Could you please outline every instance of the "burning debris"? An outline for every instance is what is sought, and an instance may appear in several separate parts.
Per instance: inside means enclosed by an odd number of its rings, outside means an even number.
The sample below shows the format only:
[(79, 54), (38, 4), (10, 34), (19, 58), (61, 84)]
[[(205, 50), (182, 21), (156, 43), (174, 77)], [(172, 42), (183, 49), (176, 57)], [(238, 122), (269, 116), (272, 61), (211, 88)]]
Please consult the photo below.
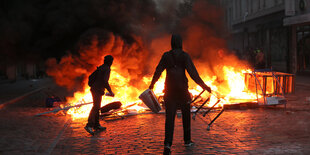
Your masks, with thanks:
[(83, 103), (70, 106), (63, 107), (65, 106), (61, 105), (60, 106), (59, 108), (55, 108), (54, 110), (49, 111), (37, 114), (34, 116), (39, 116), (52, 113), (56, 113), (62, 111), (66, 111), (72, 108), (78, 108), (84, 105), (88, 105), (93, 103), (94, 102), (91, 102), (87, 103)]
[(158, 113), (161, 109), (161, 105), (160, 107), (159, 102), (153, 91), (149, 89), (148, 89), (142, 93), (139, 97), (144, 103), (144, 104), (148, 106), (149, 109), (155, 113)]
[(286, 105), (286, 103), (285, 94), (292, 93), (293, 93), (295, 88), (294, 84), (295, 78), (293, 74), (284, 73), (272, 71), (271, 69), (254, 71), (251, 73), (246, 73), (245, 77), (245, 81), (248, 86), (249, 90), (253, 91), (255, 90), (257, 95), (258, 94), (262, 96), (263, 97), (257, 97), (257, 101), (259, 105), (275, 105), (282, 104)]
[[(213, 118), (208, 125), (207, 129), (209, 130), (212, 124), (224, 111), (224, 109), (256, 108), (260, 105), (273, 105), (286, 104), (284, 94), (290, 93), (294, 93), (294, 75), (285, 73), (273, 72), (269, 70), (264, 72), (251, 72), (249, 70), (237, 75), (243, 75), (242, 81), (241, 85), (245, 85), (243, 92), (254, 92), (255, 95), (248, 95), (252, 97), (247, 99), (245, 98), (239, 98), (224, 96), (226, 97), (220, 96), (218, 92), (214, 92), (206, 97), (205, 90), (202, 90), (198, 95), (197, 90), (190, 90), (193, 98), (190, 104), (194, 107), (199, 107), (192, 110), (193, 114), (192, 118), (194, 119), (198, 113), (203, 113), (202, 116), (205, 117), (211, 110), (220, 110), (216, 117)], [(102, 119), (116, 119), (115, 117), (123, 118), (127, 116), (139, 114), (149, 114), (151, 110), (153, 113), (164, 113), (160, 111), (164, 105), (162, 98), (163, 95), (162, 90), (155, 94), (150, 90), (146, 90), (139, 97), (144, 103), (138, 100), (137, 101), (125, 106), (119, 101), (112, 101), (102, 107), (101, 106), (100, 115)], [(54, 110), (37, 114), (35, 115), (38, 116), (63, 111), (76, 116), (72, 118), (80, 118), (79, 114), (84, 111), (84, 107), (87, 111), (91, 108), (90, 104), (93, 102), (86, 102), (85, 97), (91, 97), (90, 94), (86, 95), (82, 94), (82, 102), (75, 104), (66, 106), (62, 105)], [(102, 98), (106, 100), (113, 98), (106, 96)], [(154, 90), (158, 92), (158, 86)], [(87, 99), (91, 101), (91, 98)]]

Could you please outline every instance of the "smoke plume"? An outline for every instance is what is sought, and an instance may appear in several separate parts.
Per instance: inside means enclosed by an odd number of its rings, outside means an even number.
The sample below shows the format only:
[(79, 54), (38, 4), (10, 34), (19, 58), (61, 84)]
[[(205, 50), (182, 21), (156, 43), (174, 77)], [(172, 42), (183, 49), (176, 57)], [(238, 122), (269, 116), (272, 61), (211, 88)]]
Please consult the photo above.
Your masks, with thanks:
[(103, 63), (103, 57), (110, 53), (114, 58), (114, 70), (122, 76), (128, 79), (128, 85), (141, 89), (147, 88), (147, 84), (140, 81), (144, 77), (150, 77), (154, 71), (156, 66), (162, 54), (170, 49), (170, 38), (172, 33), (179, 33), (183, 38), (184, 50), (190, 54), (199, 72), (209, 77), (216, 76), (220, 84), (221, 67), (227, 64), (234, 65), (241, 62), (227, 50), (225, 38), (227, 32), (223, 22), (223, 14), (217, 0), (174, 0), (170, 1), (160, 0), (144, 0), (140, 1), (134, 0), (65, 0), (40, 0), (20, 2), (16, 0), (4, 2), (5, 9), (0, 13), (1, 25), (0, 46), (5, 54), (10, 54), (12, 58), (18, 58), (21, 52), (47, 59), (48, 75), (53, 77), (58, 84), (72, 90), (79, 90), (84, 88), (88, 76), (95, 68)]

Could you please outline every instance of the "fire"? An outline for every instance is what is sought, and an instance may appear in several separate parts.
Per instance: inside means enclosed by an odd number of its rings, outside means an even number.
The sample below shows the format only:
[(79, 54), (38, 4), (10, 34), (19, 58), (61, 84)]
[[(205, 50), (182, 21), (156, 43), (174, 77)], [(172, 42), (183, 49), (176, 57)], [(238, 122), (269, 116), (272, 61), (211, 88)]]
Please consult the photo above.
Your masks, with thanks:
[(256, 94), (254, 93), (249, 92), (245, 92), (246, 88), (247, 90), (245, 83), (245, 78), (244, 73), (247, 72), (252, 72), (249, 70), (241, 70), (241, 72), (236, 72), (233, 67), (228, 67), (226, 66), (222, 69), (224, 69), (225, 74), (227, 81), (228, 79), (229, 87), (229, 92), (227, 95), (228, 98), (245, 99), (251, 99), (256, 98)]
[[(256, 94), (252, 92), (246, 92), (245, 77), (244, 73), (252, 71), (241, 67), (238, 68), (230, 66), (224, 66), (219, 69), (221, 69), (223, 74), (222, 77), (225, 81), (221, 84), (217, 84), (216, 81), (217, 77), (215, 76), (210, 77), (202, 72), (201, 76), (205, 83), (210, 86), (212, 90), (214, 95), (211, 95), (211, 99), (209, 105), (206, 106), (211, 106), (217, 101), (217, 97), (222, 97), (222, 101), (217, 106), (223, 106), (223, 104), (233, 104), (235, 99), (251, 100), (256, 99)], [(141, 113), (145, 111), (147, 107), (143, 105), (142, 101), (137, 98), (147, 87), (150, 83), (152, 78), (151, 76), (144, 76), (141, 81), (141, 82), (144, 87), (136, 87), (130, 84), (129, 78), (121, 75), (121, 69), (119, 64), (113, 64), (111, 68), (111, 73), (109, 82), (115, 94), (115, 97), (111, 97), (103, 96), (101, 106), (116, 101), (120, 101), (122, 104), (122, 108), (126, 107), (129, 105), (135, 105), (126, 109), (131, 113)], [(68, 98), (68, 103), (76, 104), (92, 102), (92, 97), (89, 86), (85, 85), (84, 92), (76, 92), (72, 98)], [(67, 113), (71, 115), (74, 119), (81, 118), (87, 118), (92, 107), (92, 103), (78, 108), (74, 108), (70, 109)], [(162, 96), (163, 94), (166, 72), (163, 72), (162, 76), (155, 85), (153, 90), (156, 96)], [(196, 96), (202, 91), (201, 87), (194, 83), (189, 83), (189, 92), (193, 95), (191, 96)], [(207, 98), (210, 94), (206, 92), (202, 94), (202, 98)]]
[[(114, 101), (121, 101), (122, 107), (127, 109), (128, 105), (136, 104), (129, 109), (134, 109), (137, 113), (142, 112), (146, 109), (138, 98), (138, 97), (149, 85), (152, 78), (149, 74), (155, 70), (155, 66), (163, 52), (171, 49), (170, 43), (171, 35), (171, 29), (180, 32), (183, 37), (183, 49), (191, 55), (199, 73), (206, 84), (210, 86), (214, 94), (224, 98), (220, 104), (228, 104), (233, 103), (235, 98), (253, 99), (252, 90), (245, 87), (242, 71), (249, 69), (244, 66), (245, 62), (241, 61), (237, 57), (226, 50), (227, 44), (226, 38), (228, 33), (224, 27), (223, 18), (223, 11), (216, 5), (207, 1), (194, 1), (190, 13), (179, 16), (179, 11), (169, 11), (169, 16), (165, 13), (157, 12), (154, 9), (146, 13), (142, 8), (143, 16), (134, 16), (134, 18), (117, 18), (109, 18), (112, 26), (106, 26), (95, 28), (92, 24), (79, 38), (74, 51), (70, 51), (58, 61), (55, 57), (47, 60), (47, 74), (55, 79), (57, 84), (71, 90), (79, 89), (83, 91), (75, 93), (73, 97), (68, 97), (67, 102), (71, 104), (76, 104), (92, 102), (92, 96), (87, 85), (87, 77), (93, 71), (95, 66), (101, 65), (104, 56), (108, 54), (112, 55), (115, 59), (111, 69), (110, 84), (115, 94), (115, 98), (103, 96), (101, 106)], [(67, 112), (75, 118), (80, 118), (87, 117), (93, 104), (89, 104), (79, 108), (71, 109)], [(162, 96), (164, 87), (165, 73), (161, 77), (154, 87), (154, 91), (157, 96)], [(192, 96), (196, 96), (203, 90), (199, 86), (189, 79), (189, 90)], [(133, 6), (126, 6), (124, 9), (134, 10), (134, 13), (128, 15), (136, 15), (136, 8), (134, 4)], [(209, 106), (215, 103), (218, 99), (212, 94)], [(202, 98), (207, 98), (210, 94), (206, 92), (202, 94)], [(111, 11), (108, 5), (106, 11)], [(121, 12), (114, 15), (123, 15)], [(149, 17), (153, 17), (151, 21)]]

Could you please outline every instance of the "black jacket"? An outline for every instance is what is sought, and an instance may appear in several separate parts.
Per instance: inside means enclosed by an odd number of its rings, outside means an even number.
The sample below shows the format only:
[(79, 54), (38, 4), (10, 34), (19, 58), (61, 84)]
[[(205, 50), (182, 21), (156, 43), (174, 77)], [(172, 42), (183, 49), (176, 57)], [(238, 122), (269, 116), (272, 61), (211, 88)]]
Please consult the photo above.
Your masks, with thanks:
[(99, 67), (98, 68), (99, 71), (97, 75), (96, 74), (96, 78), (93, 85), (92, 84), (91, 90), (102, 93), (104, 93), (105, 89), (107, 89), (110, 93), (112, 92), (110, 86), (108, 82), (109, 80), (110, 74), (110, 70), (111, 72), (110, 66), (109, 66), (105, 64), (104, 64)]
[(203, 82), (198, 73), (190, 57), (187, 53), (182, 50), (182, 40), (180, 36), (172, 36), (171, 44), (172, 48), (172, 50), (164, 53), (159, 63), (156, 68), (150, 87), (152, 88), (159, 78), (162, 72), (166, 69), (167, 72), (165, 84), (165, 96), (169, 97), (170, 96), (176, 96), (183, 97), (183, 96), (187, 99), (189, 99), (188, 87), (188, 80), (185, 73), (185, 69), (193, 80), (204, 89), (208, 89), (208, 86)]

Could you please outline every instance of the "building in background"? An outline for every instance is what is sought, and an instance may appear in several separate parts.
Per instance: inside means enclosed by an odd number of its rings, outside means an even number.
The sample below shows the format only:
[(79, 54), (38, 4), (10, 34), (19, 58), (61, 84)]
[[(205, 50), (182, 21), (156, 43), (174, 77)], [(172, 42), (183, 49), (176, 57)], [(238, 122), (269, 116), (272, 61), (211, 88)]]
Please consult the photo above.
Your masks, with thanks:
[(307, 53), (309, 44), (308, 36), (309, 32), (309, 23), (310, 19), (309, 15), (310, 9), (309, 10), (310, 0), (221, 0), (221, 4), (225, 10), (225, 20), (231, 32), (231, 39), (229, 42), (229, 48), (240, 51), (241, 55), (250, 55), (258, 49), (265, 52), (266, 68), (273, 68), (274, 70), (286, 72), (306, 74), (309, 70), (309, 57)]
[(45, 66), (43, 61), (41, 62), (31, 62), (19, 61), (21, 62), (11, 63), (3, 63), (0, 68), (0, 82), (4, 80), (5, 81), (14, 81), (24, 79), (26, 79), (41, 78), (46, 76), (45, 71)]
[(296, 71), (297, 73), (310, 75), (310, 0), (287, 0), (286, 7), (286, 12), (287, 16), (283, 21), (283, 26), (288, 27), (291, 33), (290, 40), (291, 47), (290, 48), (291, 53), (292, 70)]

